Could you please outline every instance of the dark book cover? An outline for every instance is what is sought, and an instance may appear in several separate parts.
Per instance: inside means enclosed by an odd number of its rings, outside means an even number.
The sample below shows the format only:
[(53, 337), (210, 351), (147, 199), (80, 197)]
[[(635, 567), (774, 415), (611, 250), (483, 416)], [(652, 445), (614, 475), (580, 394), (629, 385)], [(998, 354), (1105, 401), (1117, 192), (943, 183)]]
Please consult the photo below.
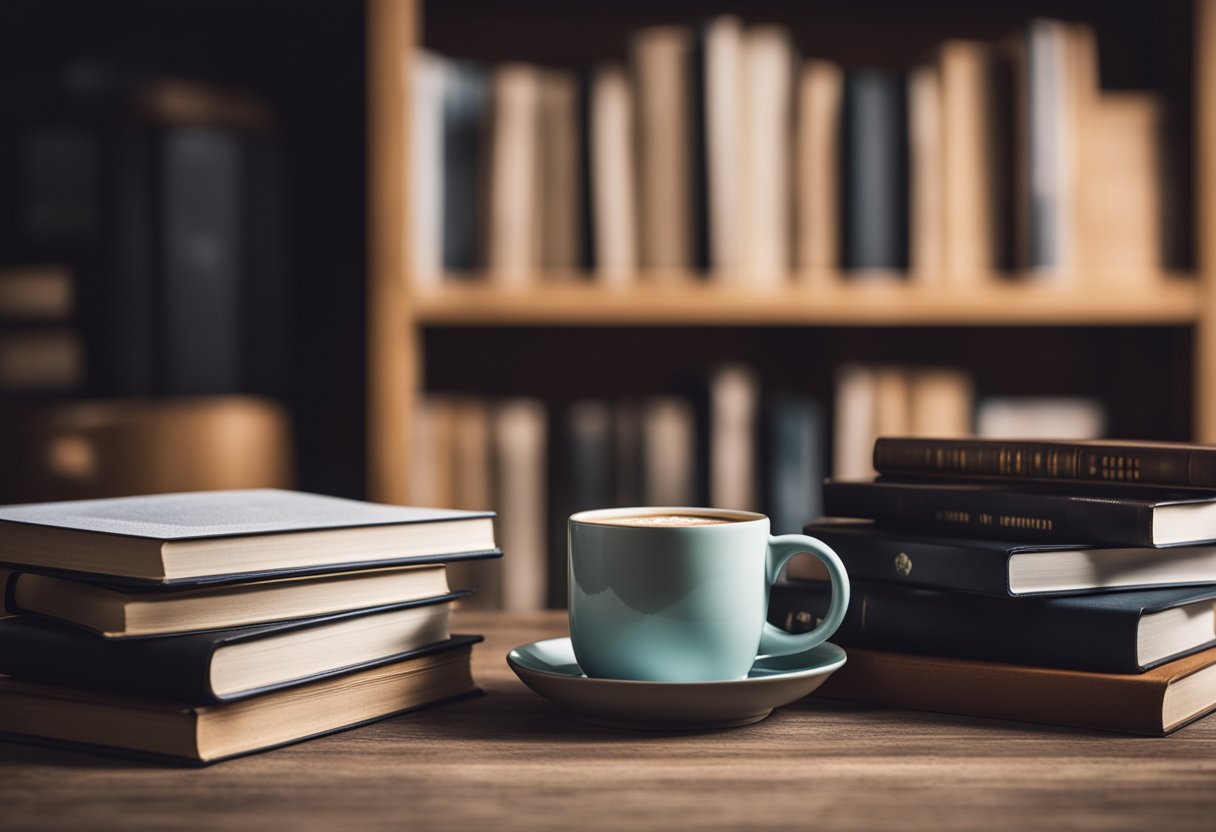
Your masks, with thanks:
[[(1213, 586), (1133, 591), (1090, 595), (1037, 598), (1001, 598), (858, 581), (853, 581), (850, 605), (845, 621), (831, 640), (845, 647), (859, 647), (896, 652), (951, 656), (989, 661), (1109, 673), (1137, 673), (1216, 644), (1216, 630), (1207, 640), (1181, 652), (1142, 664), (1138, 658), (1138, 629), (1142, 616), (1205, 602), (1210, 609), (1216, 590)], [(830, 583), (809, 582), (782, 582), (773, 587), (768, 618), (775, 625), (794, 632), (811, 630), (827, 611), (832, 596)]]
[(907, 264), (907, 160), (905, 79), (898, 73), (875, 70), (853, 70), (846, 75), (842, 108), (842, 260), (847, 269), (903, 270)]
[[(998, 537), (1012, 541), (1143, 546), (1161, 545), (1154, 542), (1154, 510), (1160, 506), (1205, 505), (1213, 502), (1216, 497), (1198, 497), (1141, 490), (1077, 492), (1046, 488), (1034, 491), (1029, 483), (1018, 490), (989, 483), (905, 482), (882, 480), (874, 481), (828, 481), (824, 486), (824, 513), (830, 516), (871, 519), (881, 526), (927, 533), (975, 537)], [(1216, 527), (1207, 536), (1188, 541), (1196, 543), (1216, 539)]]
[(1216, 489), (1216, 447), (1183, 443), (1109, 440), (1054, 441), (1047, 440), (959, 439), (884, 437), (875, 442), (873, 457), (874, 468), (883, 475), (910, 475), (968, 479), (987, 478), (1006, 480), (1038, 479), (1128, 484), (1179, 488)]
[(823, 479), (827, 472), (825, 417), (823, 409), (813, 400), (803, 395), (787, 393), (774, 396), (769, 403), (767, 418), (767, 504), (773, 534), (798, 534), (806, 517), (817, 517), (823, 514)]
[(19, 679), (89, 689), (153, 696), (191, 704), (201, 704), (231, 701), (435, 652), (463, 643), (472, 643), (473, 636), (452, 636), (449, 640), (369, 661), (345, 666), (256, 689), (218, 696), (209, 683), (212, 657), (220, 647), (240, 642), (246, 642), (350, 619), (403, 609), (445, 603), (471, 594), (468, 590), (403, 604), (339, 613), (292, 621), (175, 636), (116, 639), (106, 639), (81, 629), (39, 618), (21, 617), (0, 620), (0, 673)]
[(485, 69), (471, 62), (452, 61), (445, 63), (443, 83), (443, 190), (442, 247), (444, 269), (452, 273), (469, 272), (483, 265), (484, 256), (478, 244), (484, 237), (481, 228), (486, 210), (479, 200), (485, 184), (484, 167), (488, 158), (488, 96)]
[(158, 328), (162, 349), (156, 352), (164, 392), (178, 394), (212, 394), (242, 390), (243, 281), (250, 277), (242, 269), (242, 238), (250, 223), (241, 213), (243, 169), (246, 162), (238, 133), (206, 127), (181, 126), (165, 129), (162, 142), (161, 209), (160, 214), (162, 250), (154, 270), (160, 277)]
[[(1211, 546), (1175, 547), (1160, 550), (1140, 547), (1099, 547), (1017, 543), (1004, 540), (934, 536), (882, 529), (869, 522), (825, 521), (806, 524), (805, 533), (823, 541), (837, 553), (853, 579), (999, 596), (1073, 594), (1216, 582)], [(1045, 570), (1042, 556), (1058, 555), (1057, 565), (1067, 563), (1077, 553), (1089, 553), (1086, 575), (1066, 588), (1054, 588), (1052, 570)], [(1124, 569), (1129, 569), (1127, 582), (1118, 581)], [(1014, 576), (1016, 564), (1025, 564), (1019, 571)]]

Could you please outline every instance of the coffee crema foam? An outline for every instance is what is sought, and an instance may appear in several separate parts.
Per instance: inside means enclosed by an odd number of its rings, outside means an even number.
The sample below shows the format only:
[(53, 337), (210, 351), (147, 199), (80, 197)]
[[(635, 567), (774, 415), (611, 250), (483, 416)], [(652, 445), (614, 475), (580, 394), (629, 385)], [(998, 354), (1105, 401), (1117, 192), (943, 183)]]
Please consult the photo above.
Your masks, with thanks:
[(671, 528), (705, 526), (727, 524), (735, 521), (729, 518), (703, 515), (662, 514), (664, 515), (640, 515), (597, 518), (586, 522), (601, 524), (636, 527), (655, 528)]

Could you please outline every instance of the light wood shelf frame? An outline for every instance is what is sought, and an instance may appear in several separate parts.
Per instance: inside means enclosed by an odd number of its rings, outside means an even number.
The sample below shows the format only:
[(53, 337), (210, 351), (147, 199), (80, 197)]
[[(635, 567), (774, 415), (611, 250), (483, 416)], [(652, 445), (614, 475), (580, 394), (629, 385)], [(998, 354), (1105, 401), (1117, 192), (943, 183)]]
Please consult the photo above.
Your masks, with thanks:
[(686, 275), (674, 285), (637, 286), (615, 289), (578, 282), (576, 275), (547, 275), (535, 288), (514, 291), (489, 285), (446, 285), (430, 292), (413, 292), (408, 285), (408, 137), (404, 59), (419, 44), (421, 0), (367, 0), (368, 143), (368, 282), (367, 286), (368, 490), (371, 500), (408, 503), (407, 463), (412, 407), (420, 394), (422, 329), (437, 326), (981, 326), (1194, 326), (1194, 440), (1216, 444), (1216, 0), (1195, 0), (1195, 51), (1196, 195), (1197, 274), (1188, 279), (1164, 274), (1122, 291), (1086, 287), (1086, 280), (1073, 282), (1077, 288), (1055, 287), (1042, 282), (1019, 285), (997, 283), (969, 292), (921, 287), (868, 284), (794, 286), (768, 293), (695, 283)]

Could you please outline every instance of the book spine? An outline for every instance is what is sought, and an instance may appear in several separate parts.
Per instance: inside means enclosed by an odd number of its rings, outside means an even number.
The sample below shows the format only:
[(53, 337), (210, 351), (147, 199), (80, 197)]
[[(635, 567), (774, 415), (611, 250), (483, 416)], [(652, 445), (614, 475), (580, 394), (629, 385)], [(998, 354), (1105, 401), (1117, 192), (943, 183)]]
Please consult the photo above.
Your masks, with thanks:
[(1139, 446), (1119, 444), (1079, 444), (989, 440), (985, 441), (883, 438), (875, 442), (873, 459), (876, 470), (887, 475), (921, 475), (970, 478), (1074, 480), (1190, 488), (1216, 488), (1216, 450)]
[(833, 529), (831, 525), (811, 525), (804, 528), (805, 533), (824, 542), (840, 556), (852, 580), (874, 581), (1002, 596), (1008, 596), (1008, 553), (1003, 547), (979, 548), (972, 541), (953, 545), (949, 541), (938, 538), (885, 537), (881, 535)]
[[(1137, 632), (1141, 611), (1100, 606), (1083, 607), (1053, 599), (1018, 598), (1005, 600), (983, 596), (854, 583), (850, 606), (845, 623), (831, 640), (846, 647), (860, 647), (904, 653), (927, 654), (1106, 673), (1141, 673), (1144, 669), (1137, 660)], [(768, 619), (776, 625), (795, 632), (809, 630), (824, 616), (830, 603), (830, 586), (819, 582), (788, 582), (773, 586)]]
[(906, 181), (905, 149), (902, 138), (904, 120), (904, 92), (901, 79), (893, 74), (867, 70), (848, 73), (845, 82), (843, 104), (842, 168), (844, 179), (842, 190), (844, 212), (843, 251), (844, 266), (854, 269), (902, 269), (906, 264)]
[(1152, 546), (1152, 510), (1147, 504), (1098, 499), (1076, 500), (1067, 496), (914, 486), (903, 488), (896, 484), (857, 482), (830, 482), (824, 485), (824, 508), (829, 516), (872, 519), (884, 527), (953, 535), (1044, 543), (1074, 543)]
[(1119, 674), (1093, 674), (1001, 664), (898, 654), (850, 648), (847, 663), (813, 694), (818, 697), (859, 702), (893, 708), (922, 710), (998, 719), (1006, 719), (1147, 735), (1163, 735), (1162, 709), (1166, 685), (1156, 680)]
[(0, 632), (0, 673), (16, 678), (80, 688), (136, 694), (195, 704), (218, 702), (209, 681), (213, 642), (192, 637), (164, 639), (104, 640), (57, 624), (26, 624), (24, 616), (13, 626)]

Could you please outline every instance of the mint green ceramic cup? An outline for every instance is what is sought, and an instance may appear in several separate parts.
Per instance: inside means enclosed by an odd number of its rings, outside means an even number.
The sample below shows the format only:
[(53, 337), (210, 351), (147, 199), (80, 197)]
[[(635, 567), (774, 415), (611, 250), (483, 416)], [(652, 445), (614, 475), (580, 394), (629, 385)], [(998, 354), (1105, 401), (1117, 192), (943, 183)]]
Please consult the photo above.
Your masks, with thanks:
[[(669, 682), (715, 681), (745, 678), (758, 655), (783, 655), (808, 650), (827, 640), (842, 622), (850, 595), (847, 573), (835, 553), (821, 541), (802, 535), (769, 536), (769, 518), (757, 513), (703, 508), (653, 507), (587, 511), (569, 517), (569, 615), (571, 639), (578, 665), (590, 677)], [(781, 568), (798, 553), (809, 553), (825, 564), (832, 581), (832, 604), (822, 623), (812, 631), (795, 636), (766, 622), (769, 592)], [(673, 515), (708, 519), (713, 524), (680, 526), (628, 525), (627, 518), (643, 518), (642, 523), (659, 523)]]

